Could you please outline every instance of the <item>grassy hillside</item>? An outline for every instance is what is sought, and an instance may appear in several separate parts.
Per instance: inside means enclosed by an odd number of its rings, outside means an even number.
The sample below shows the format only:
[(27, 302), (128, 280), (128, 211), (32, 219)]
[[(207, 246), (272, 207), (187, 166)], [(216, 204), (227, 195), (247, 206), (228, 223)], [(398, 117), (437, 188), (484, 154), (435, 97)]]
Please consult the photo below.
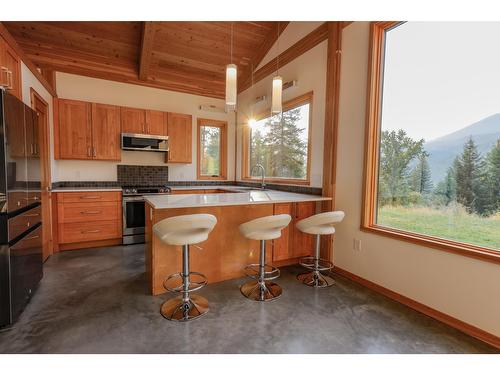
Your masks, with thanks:
[(409, 231), (478, 245), (500, 250), (500, 214), (487, 218), (469, 214), (461, 207), (452, 207), (444, 209), (438, 209), (422, 207), (399, 207), (385, 206), (378, 210), (378, 218), (377, 223), (381, 225)]

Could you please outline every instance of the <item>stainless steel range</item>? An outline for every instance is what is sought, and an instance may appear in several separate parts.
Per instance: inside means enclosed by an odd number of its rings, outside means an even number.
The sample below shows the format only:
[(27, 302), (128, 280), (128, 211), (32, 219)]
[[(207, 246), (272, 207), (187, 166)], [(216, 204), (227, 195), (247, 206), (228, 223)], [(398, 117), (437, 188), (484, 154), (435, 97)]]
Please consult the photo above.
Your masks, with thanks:
[(162, 195), (171, 193), (171, 189), (165, 185), (161, 187), (124, 187), (122, 192), (123, 208), (123, 244), (130, 244), (145, 243), (145, 210), (144, 195)]

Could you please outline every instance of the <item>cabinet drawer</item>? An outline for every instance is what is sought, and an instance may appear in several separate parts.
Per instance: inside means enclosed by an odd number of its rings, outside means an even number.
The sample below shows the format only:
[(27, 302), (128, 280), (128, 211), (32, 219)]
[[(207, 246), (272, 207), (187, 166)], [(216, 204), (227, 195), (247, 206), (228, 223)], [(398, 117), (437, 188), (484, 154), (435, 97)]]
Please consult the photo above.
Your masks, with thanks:
[(99, 202), (111, 201), (112, 202), (121, 201), (121, 192), (108, 191), (104, 192), (100, 191), (87, 191), (85, 192), (68, 192), (58, 193), (58, 202), (67, 203), (65, 202), (72, 203)]
[(110, 202), (106, 202), (73, 203), (58, 204), (58, 219), (59, 223), (67, 223), (95, 221), (121, 221), (121, 202)]
[(67, 223), (59, 224), (59, 243), (68, 243), (92, 241), (119, 238), (122, 236), (121, 229), (121, 222), (117, 221), (98, 221), (100, 222), (84, 223)]
[(8, 220), (8, 240), (10, 241), (17, 237), (31, 227), (37, 224), (41, 221), (41, 205), (34, 208), (14, 217), (13, 217)]

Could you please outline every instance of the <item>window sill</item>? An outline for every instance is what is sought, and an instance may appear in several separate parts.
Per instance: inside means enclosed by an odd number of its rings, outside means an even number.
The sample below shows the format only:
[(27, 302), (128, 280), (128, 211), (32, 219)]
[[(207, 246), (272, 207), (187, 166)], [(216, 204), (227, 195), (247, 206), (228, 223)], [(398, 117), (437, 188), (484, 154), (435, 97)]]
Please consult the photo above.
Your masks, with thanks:
[(500, 251), (496, 251), (492, 249), (471, 245), (461, 243), (429, 236), (408, 232), (391, 228), (384, 227), (376, 225), (366, 226), (362, 225), (360, 229), (362, 231), (376, 234), (411, 243), (456, 254), (494, 263), (500, 264)]
[[(310, 185), (310, 181), (309, 180), (289, 179), (275, 179), (265, 178), (265, 183), (275, 184), (282, 185)], [(243, 181), (259, 183), (261, 182), (261, 178), (255, 178), (245, 177), (241, 179)]]
[(200, 180), (226, 180), (228, 179), (224, 176), (215, 176), (217, 177), (209, 176), (197, 176), (197, 179)]

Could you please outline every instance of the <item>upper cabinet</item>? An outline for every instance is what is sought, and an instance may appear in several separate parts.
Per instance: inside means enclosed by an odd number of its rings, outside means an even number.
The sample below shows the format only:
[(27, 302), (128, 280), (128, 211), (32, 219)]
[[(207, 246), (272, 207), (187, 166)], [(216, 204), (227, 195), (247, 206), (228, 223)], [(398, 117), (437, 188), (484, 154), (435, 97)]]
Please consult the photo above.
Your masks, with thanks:
[(62, 99), (58, 99), (58, 135), (59, 145), (54, 145), (59, 148), (58, 157), (56, 152), (56, 158), (65, 159), (106, 160), (121, 160), (120, 139), (120, 108), (116, 106), (91, 103)]
[(139, 109), (135, 108), (121, 107), (121, 127), (123, 133), (156, 135), (167, 135), (168, 113), (160, 111)]
[(166, 163), (192, 163), (192, 116), (190, 115), (174, 113), (168, 113), (168, 127), (169, 147), (169, 151), (167, 154)]
[(21, 100), (22, 99), (21, 86), (21, 60), (14, 50), (10, 47), (2, 37), (0, 37), (0, 86), (4, 87), (14, 95)]

